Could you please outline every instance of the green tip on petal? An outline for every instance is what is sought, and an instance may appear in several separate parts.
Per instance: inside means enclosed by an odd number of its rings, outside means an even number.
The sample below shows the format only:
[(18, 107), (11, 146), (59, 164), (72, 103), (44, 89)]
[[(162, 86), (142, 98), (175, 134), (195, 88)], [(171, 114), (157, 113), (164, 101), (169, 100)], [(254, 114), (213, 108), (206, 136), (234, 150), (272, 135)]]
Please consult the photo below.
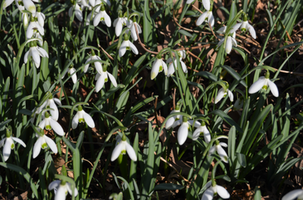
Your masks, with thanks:
[(152, 80), (156, 77), (156, 73), (155, 72), (151, 72), (151, 80)]
[(42, 149), (46, 149), (48, 147), (47, 143), (44, 143), (41, 145)]
[(12, 149), (14, 149), (15, 146), (14, 143), (12, 143), (11, 148)]

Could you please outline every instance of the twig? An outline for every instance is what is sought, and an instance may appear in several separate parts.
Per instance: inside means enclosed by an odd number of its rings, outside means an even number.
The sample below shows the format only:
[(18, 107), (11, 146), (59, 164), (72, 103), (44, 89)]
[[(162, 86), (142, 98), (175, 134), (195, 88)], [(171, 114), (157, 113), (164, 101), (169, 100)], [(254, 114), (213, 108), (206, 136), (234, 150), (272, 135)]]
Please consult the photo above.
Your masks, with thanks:
[[(190, 181), (183, 177), (176, 168), (162, 157), (160, 157), (161, 161), (165, 162), (167, 164), (176, 171), (177, 174), (185, 181), (189, 183), (190, 183)], [(157, 155), (155, 151), (154, 153), (156, 155)]]
[(182, 26), (178, 23), (176, 18), (175, 17), (174, 15), (173, 18), (175, 22), (177, 25), (178, 26), (183, 29), (187, 31), (197, 33), (209, 34), (211, 34), (207, 32), (194, 30), (186, 28)]
[(137, 27), (135, 24), (135, 28), (138, 39), (138, 41), (142, 48), (146, 51), (150, 53), (155, 54), (156, 54), (157, 56), (158, 52), (156, 52), (149, 50), (146, 48), (145, 49), (145, 45), (141, 42), (137, 28)]
[(204, 13), (197, 7), (193, 4), (191, 5), (202, 14)]
[(100, 45), (99, 43), (98, 46), (100, 48), (101, 48), (104, 53), (112, 60), (114, 60), (113, 57), (108, 54)]

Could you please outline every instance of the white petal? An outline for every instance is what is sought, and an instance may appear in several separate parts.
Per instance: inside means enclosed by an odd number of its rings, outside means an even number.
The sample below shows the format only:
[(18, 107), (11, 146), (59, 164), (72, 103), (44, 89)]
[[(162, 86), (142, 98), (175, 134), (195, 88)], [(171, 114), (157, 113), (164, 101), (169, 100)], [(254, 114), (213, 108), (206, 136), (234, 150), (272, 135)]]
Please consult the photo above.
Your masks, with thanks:
[(281, 200), (291, 200), (295, 199), (300, 196), (303, 195), (303, 190), (301, 189), (296, 189), (292, 191), (291, 191), (285, 195), (283, 196)]
[(43, 138), (41, 137), (39, 137), (35, 143), (34, 145), (33, 152), (33, 158), (36, 158), (39, 154), (41, 150), (41, 147), (42, 143), (41, 145)]
[(222, 142), (218, 143), (223, 147), (227, 147), (228, 145), (226, 143)]
[[(108, 14), (104, 11), (103, 12), (105, 12), (105, 14), (104, 14), (104, 20), (106, 25), (109, 27), (111, 26), (111, 18), (108, 16)], [(102, 11), (101, 12), (102, 12)]]
[(230, 101), (233, 102), (234, 98), (233, 93), (229, 90), (227, 90)]
[(224, 26), (220, 28), (217, 30), (217, 33), (222, 34), (226, 32), (227, 26)]
[(177, 136), (178, 141), (179, 145), (183, 145), (187, 138), (188, 134), (188, 130), (189, 124), (186, 122), (184, 122), (179, 128)]
[(228, 55), (231, 51), (232, 49), (232, 38), (233, 37), (229, 36), (227, 38), (225, 50)]
[(49, 190), (57, 189), (60, 185), (61, 181), (60, 180), (56, 180), (54, 181), (53, 181), (49, 184), (48, 189)]
[(137, 55), (138, 53), (138, 51), (135, 45), (131, 42), (129, 42), (129, 45), (133, 53)]
[(70, 18), (71, 16), (72, 18), (73, 12), (73, 7), (70, 7), (68, 13)]
[(35, 16), (36, 10), (35, 4), (30, 0), (23, 0), (24, 7)]
[(170, 129), (175, 121), (175, 117), (170, 117), (167, 121), (165, 127), (166, 129)]
[(187, 0), (186, 3), (186, 4), (190, 4), (194, 1), (196, 0)]
[(105, 73), (102, 73), (100, 77), (98, 79), (95, 86), (95, 91), (98, 92), (103, 88), (104, 84), (104, 82), (106, 75)]
[[(72, 188), (71, 184), (67, 182), (66, 187), (68, 191), (70, 194), (71, 196), (72, 194)], [(76, 197), (78, 195), (78, 191), (76, 187), (74, 189), (74, 196)]]
[(160, 68), (160, 67), (162, 63), (162, 59), (156, 59), (153, 64), (152, 66), (151, 75), (151, 80), (153, 80), (158, 75)]
[(236, 47), (237, 47), (237, 43), (235, 39), (232, 37), (231, 36), (232, 45)]
[(197, 128), (193, 133), (193, 137), (192, 138), (193, 140), (197, 140), (199, 137), (201, 132), (202, 132), (201, 128)]
[(207, 154), (211, 155), (215, 153), (216, 149), (216, 148), (217, 147), (213, 146), (209, 149), (209, 153)]
[(72, 80), (75, 85), (77, 81), (77, 77), (75, 72), (77, 71), (73, 68), (71, 68), (69, 69), (69, 73), (72, 77)]
[(215, 21), (214, 17), (211, 11), (209, 11), (210, 13), (208, 19), (208, 23), (210, 23), (211, 27), (214, 27)]
[(100, 11), (95, 17), (93, 21), (93, 25), (96, 26), (98, 25), (102, 16), (102, 14)]
[(266, 84), (266, 80), (264, 76), (261, 76), (257, 81), (250, 86), (249, 90), (249, 94), (253, 94), (257, 92), (262, 89), (262, 87)]
[(57, 121), (59, 117), (59, 112), (57, 107), (54, 101), (55, 100), (49, 100), (49, 105), (52, 110), (50, 110), (51, 116), (51, 118)]
[(216, 145), (216, 149), (218, 154), (221, 158), (222, 161), (226, 163), (228, 163), (228, 158), (226, 157), (228, 157), (225, 151), (221, 146), (222, 145)]
[(10, 138), (6, 138), (6, 141), (4, 145), (3, 152), (3, 157), (4, 161), (7, 161), (11, 153), (11, 147), (13, 143), (13, 140)]
[(64, 186), (60, 185), (55, 195), (55, 196), (54, 200), (65, 200), (66, 198), (66, 194), (67, 190)]
[(57, 98), (53, 98), (53, 99), (56, 104), (61, 106), (62, 105), (60, 100)]
[(126, 145), (126, 149), (127, 153), (129, 156), (133, 161), (137, 161), (137, 158), (136, 153), (131, 145), (126, 142), (125, 145)]
[(48, 118), (50, 119), (49, 122), (50, 120), (50, 125), (52, 128), (58, 135), (63, 136), (64, 136), (64, 131), (60, 124), (53, 119), (52, 118)]
[(225, 94), (224, 88), (221, 88), (218, 92), (218, 93), (215, 100), (215, 104), (216, 104), (223, 98), (226, 93)]
[(79, 120), (79, 116), (77, 112), (77, 115), (76, 113), (72, 120), (72, 128), (75, 129), (77, 128)]
[(26, 31), (26, 35), (27, 39), (30, 39), (33, 35), (33, 33), (34, 23), (30, 22), (32, 23), (29, 23), (29, 25)]
[(212, 200), (213, 199), (214, 191), (213, 192), (212, 188), (208, 188), (204, 193), (201, 200)]
[(208, 12), (205, 12), (197, 19), (196, 24), (198, 26), (200, 26), (205, 20), (208, 16)]
[(167, 75), (168, 71), (166, 63), (163, 61), (162, 60), (162, 65), (165, 75)]
[(173, 62), (169, 64), (167, 75), (169, 78), (175, 71), (175, 69), (174, 62)]
[(224, 199), (229, 199), (230, 197), (230, 195), (227, 190), (223, 187), (219, 185), (214, 186), (216, 187), (216, 190), (219, 196)]
[(247, 25), (248, 29), (251, 35), (255, 40), (256, 38), (256, 32), (252, 25), (248, 24)]
[(111, 161), (112, 161), (116, 160), (119, 156), (121, 152), (123, 149), (124, 147), (125, 149), (125, 145), (122, 140), (114, 149), (111, 156)]
[(52, 151), (52, 152), (56, 154), (58, 151), (56, 144), (54, 141), (45, 135), (44, 137), (47, 144), (49, 146)]
[(47, 54), (46, 50), (42, 49), (44, 48), (38, 47), (37, 49), (39, 53), (40, 56), (43, 57), (48, 57), (48, 52)]
[(84, 111), (83, 112), (84, 119), (87, 124), (90, 128), (94, 128), (95, 126), (95, 124), (92, 118), (89, 114)]
[[(135, 25), (132, 25), (131, 28), (131, 36), (133, 40), (133, 41), (137, 41), (138, 38), (137, 35), (135, 28)], [(139, 34), (139, 29), (138, 32)]]
[(210, 9), (210, 0), (202, 0), (202, 3), (205, 9), (209, 11)]
[(115, 32), (116, 36), (119, 36), (121, 34), (122, 30), (122, 26), (123, 28), (122, 23), (122, 22), (118, 20), (118, 22), (116, 24), (115, 28)]
[(0, 148), (3, 146), (6, 139), (6, 137), (4, 137), (0, 142)]
[(187, 67), (186, 66), (184, 62), (182, 61), (180, 61), (181, 66), (184, 73), (188, 73)]
[(220, 47), (223, 43), (225, 39), (226, 38), (224, 38), (220, 40), (217, 46)]
[(32, 47), (31, 46), (31, 51), (32, 49), (31, 54), (33, 59), (36, 67), (39, 68), (40, 67), (40, 63), (41, 61), (39, 53), (37, 49), (38, 48)]
[(15, 137), (11, 137), (14, 141), (18, 143), (24, 147), (26, 147), (26, 144), (20, 139)]
[(275, 83), (274, 83), (270, 80), (267, 81), (267, 82), (273, 95), (276, 97), (280, 96), (279, 95), (279, 92), (277, 87)]
[(4, 9), (10, 5), (11, 5), (14, 0), (5, 0), (4, 4), (3, 5), (3, 9)]
[(234, 33), (235, 32), (239, 29), (242, 24), (243, 23), (236, 23), (238, 24), (234, 25), (230, 31), (230, 33)]
[(44, 129), (46, 121), (45, 119), (41, 121), (38, 126), (42, 129)]
[(25, 53), (24, 58), (24, 63), (27, 63), (29, 54), (30, 52), (30, 50), (29, 50)]
[(211, 136), (209, 131), (206, 126), (203, 126), (203, 130), (204, 138), (205, 142), (208, 143), (211, 141)]
[(117, 83), (116, 80), (113, 75), (107, 72), (107, 74), (109, 78), (114, 86), (115, 87), (117, 87)]

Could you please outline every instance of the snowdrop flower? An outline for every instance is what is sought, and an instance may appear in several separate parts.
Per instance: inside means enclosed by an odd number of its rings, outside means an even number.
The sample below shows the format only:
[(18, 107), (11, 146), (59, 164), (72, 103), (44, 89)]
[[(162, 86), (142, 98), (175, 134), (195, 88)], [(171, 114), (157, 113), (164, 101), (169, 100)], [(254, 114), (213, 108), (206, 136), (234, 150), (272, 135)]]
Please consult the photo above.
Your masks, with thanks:
[[(169, 118), (166, 122), (165, 128), (167, 129), (174, 128), (179, 125), (183, 122), (182, 115), (176, 115), (174, 116)], [(176, 106), (175, 109), (176, 110), (171, 111), (170, 114), (178, 112), (180, 112), (182, 104), (182, 101), (178, 101)]]
[(214, 195), (218, 195), (217, 194), (223, 199), (229, 199), (230, 197), (230, 195), (227, 190), (223, 187), (219, 185), (218, 186), (215, 182), (212, 186), (211, 183), (212, 182), (208, 182), (206, 186), (208, 186), (208, 189), (204, 192), (202, 197), (201, 200), (212, 200)]
[(241, 31), (245, 32), (246, 31), (248, 30), (253, 38), (256, 39), (256, 32), (252, 25), (249, 24), (247, 18), (247, 14), (244, 14), (244, 21), (243, 21), (240, 23), (237, 24), (241, 25)]
[(215, 153), (216, 152), (217, 152), (223, 162), (228, 163), (228, 158), (227, 154), (223, 148), (223, 147), (227, 147), (227, 144), (223, 142), (218, 143), (220, 142), (217, 140), (216, 139), (216, 144), (210, 148), (209, 153), (209, 155), (211, 155)]
[(94, 128), (95, 126), (95, 124), (91, 116), (83, 110), (82, 106), (80, 106), (82, 105), (78, 106), (78, 111), (74, 117), (72, 121), (72, 127), (73, 129), (77, 128), (78, 124), (78, 123), (82, 123), (86, 122), (86, 123), (90, 128)]
[(57, 121), (59, 117), (59, 113), (58, 109), (56, 105), (57, 104), (61, 106), (61, 101), (57, 98), (53, 98), (51, 95), (50, 98), (45, 101), (42, 106), (44, 107), (42, 108), (49, 106), (51, 108), (50, 113), (51, 113), (51, 117), (56, 121)]
[(38, 21), (35, 21), (35, 18), (33, 16), (35, 15), (32, 15), (31, 20), (31, 22), (30, 22), (26, 32), (26, 36), (28, 40), (29, 39), (33, 37), (35, 33), (39, 32), (39, 34), (43, 36), (44, 34), (44, 28), (40, 25)]
[[(167, 75), (169, 77), (175, 72), (175, 68), (177, 68), (177, 60), (175, 57), (174, 59), (170, 58), (167, 61), (167, 63), (169, 63)], [(179, 61), (181, 65), (182, 69), (184, 73), (188, 73), (188, 72), (187, 68), (185, 64), (185, 63), (181, 60), (186, 58), (186, 55), (185, 50), (182, 50), (177, 52), (179, 57)]]
[(215, 104), (217, 104), (224, 96), (225, 98), (227, 94), (228, 95), (231, 102), (233, 102), (234, 97), (232, 92), (228, 89), (224, 90), (226, 89), (222, 88), (218, 91), (218, 93), (215, 99)]
[(115, 161), (119, 156), (121, 153), (124, 154), (126, 153), (126, 151), (129, 156), (133, 161), (137, 161), (137, 158), (136, 153), (131, 145), (126, 141), (126, 137), (123, 132), (123, 135), (121, 139), (120, 135), (117, 135), (117, 139), (116, 146), (112, 152), (111, 161)]
[(117, 37), (120, 36), (120, 35), (122, 31), (123, 26), (126, 26), (127, 20), (127, 18), (122, 16), (122, 12), (120, 10), (119, 12), (119, 16), (118, 18), (114, 20), (113, 26), (115, 27), (115, 33)]
[(29, 15), (26, 13), (22, 13), (22, 14), (23, 23), (25, 34), (28, 27), (30, 20)]
[(142, 33), (142, 30), (139, 24), (136, 22), (136, 18), (134, 18), (132, 22), (132, 20), (128, 20), (127, 25), (127, 26), (130, 30), (131, 32), (131, 36), (133, 40), (133, 41), (137, 41), (138, 37), (137, 38), (136, 28), (134, 27), (137, 27), (138, 34)]
[(41, 149), (45, 149), (49, 146), (52, 151), (52, 152), (56, 154), (58, 151), (57, 147), (54, 141), (47, 136), (45, 135), (43, 130), (39, 128), (38, 132), (39, 131), (41, 132), (37, 133), (36, 132), (36, 137), (38, 137), (38, 138), (34, 145), (33, 154), (33, 158), (36, 158), (40, 153)]
[(209, 10), (205, 12), (197, 19), (196, 24), (198, 26), (199, 26), (205, 21), (207, 21), (211, 26), (212, 27), (214, 26), (215, 22), (215, 21), (212, 11), (209, 11)]
[(64, 136), (64, 131), (60, 124), (51, 117), (50, 116), (48, 112), (45, 112), (45, 118), (39, 123), (39, 127), (42, 129), (50, 130), (53, 129), (58, 135), (63, 136)]
[(98, 25), (101, 20), (103, 24), (104, 22), (109, 28), (111, 25), (111, 19), (107, 13), (106, 14), (105, 8), (102, 4), (101, 9), (101, 10), (94, 18), (93, 25), (96, 26)]
[(121, 57), (125, 54), (126, 50), (132, 50), (133, 53), (137, 55), (138, 54), (138, 50), (135, 45), (131, 42), (129, 41), (129, 37), (126, 33), (125, 36), (124, 40), (121, 45), (119, 49), (119, 57)]
[(108, 81), (108, 76), (110, 80), (114, 86), (115, 87), (117, 87), (117, 84), (116, 80), (113, 75), (108, 72), (107, 71), (107, 67), (105, 66), (103, 66), (103, 70), (101, 74), (97, 73), (96, 77), (94, 78), (97, 80), (96, 85), (95, 91), (98, 92), (103, 88), (104, 84), (104, 83)]
[(35, 41), (31, 41), (30, 44), (30, 49), (25, 53), (24, 58), (24, 63), (27, 63), (28, 59), (31, 58), (32, 58), (35, 64), (36, 68), (39, 68), (40, 66), (41, 61), (40, 57), (47, 57), (48, 59), (48, 53), (42, 48), (37, 46)]
[(70, 18), (71, 16), (72, 18), (73, 12), (75, 9), (75, 14), (76, 18), (80, 21), (84, 20), (83, 19), (82, 9), (77, 2), (74, 1), (76, 0), (72, 0), (73, 6), (71, 7), (70, 8), (68, 12)]
[[(225, 50), (228, 55), (231, 51), (232, 50), (232, 46), (233, 46), (237, 47), (237, 43), (235, 39), (236, 33), (235, 33), (241, 25), (242, 24), (237, 24), (235, 25), (234, 25), (232, 29), (228, 32), (230, 33), (225, 33), (227, 28), (226, 26), (220, 28), (217, 32), (219, 33), (223, 33), (228, 34), (226, 42)], [(224, 43), (225, 39), (224, 37), (223, 40), (222, 38), (218, 44), (218, 48), (219, 47)]]
[(74, 68), (71, 66), (70, 66), (68, 71), (66, 72), (68, 72), (68, 76), (71, 76), (73, 83), (76, 84), (77, 80), (77, 76), (75, 72), (76, 72), (75, 68)]
[(204, 120), (199, 127), (198, 125), (198, 127), (193, 133), (193, 140), (197, 140), (199, 137), (199, 136), (203, 134), (205, 142), (208, 143), (211, 141), (211, 136), (209, 131), (205, 124)]
[(41, 7), (39, 6), (37, 6), (37, 11), (35, 15), (35, 16), (38, 20), (39, 25), (42, 27), (44, 27), (45, 16), (41, 11)]
[(15, 137), (10, 136), (12, 135), (12, 132), (11, 127), (8, 127), (6, 130), (6, 137), (1, 140), (0, 143), (0, 147), (4, 146), (3, 151), (3, 157), (4, 161), (7, 161), (11, 153), (11, 150), (14, 149), (15, 146), (14, 141), (18, 143), (24, 147), (25, 148), (26, 146), (24, 142), (20, 139)]
[(264, 78), (264, 76), (259, 77), (259, 79), (254, 83), (250, 86), (249, 91), (250, 94), (253, 94), (257, 92), (262, 89), (263, 89), (267, 90), (268, 86), (269, 86), (271, 93), (276, 97), (280, 96), (279, 95), (279, 92), (277, 87), (276, 84), (269, 79), (270, 74), (268, 70)]
[[(67, 193), (69, 193), (71, 195), (77, 196), (78, 195), (78, 191), (76, 187), (72, 191), (72, 185), (69, 183), (63, 180), (56, 180), (52, 182), (51, 182), (48, 187), (49, 190), (54, 190), (55, 194), (55, 200), (65, 200), (66, 198)], [(62, 172), (61, 170), (62, 175), (67, 176), (67, 174), (65, 166), (63, 164), (62, 168)]]
[(303, 190), (301, 189), (296, 189), (292, 191), (291, 191), (285, 195), (283, 196), (281, 200), (295, 200), (295, 199), (299, 200), (303, 200)]
[(156, 59), (153, 63), (151, 73), (151, 80), (152, 80), (157, 77), (158, 73), (164, 70), (165, 75), (167, 75), (167, 66), (166, 64), (162, 59), (160, 54), (158, 54)]
[[(102, 59), (98, 56), (94, 54), (96, 53), (92, 50), (92, 56), (88, 59), (87, 60), (85, 63), (86, 65), (85, 64), (83, 72), (86, 73), (88, 69), (89, 66), (89, 62), (92, 61), (97, 61)], [(100, 62), (95, 62), (92, 64), (96, 67), (95, 68), (99, 74), (101, 74), (103, 70), (102, 67), (102, 63)]]
[[(33, 2), (33, 1), (39, 3), (39, 0), (32, 0), (34, 1), (28, 0), (15, 0), (15, 2), (18, 8), (21, 12), (26, 9), (27, 10), (33, 14), (34, 16), (36, 12), (36, 8), (34, 3)], [(4, 9), (13, 3), (13, 0), (4, 0), (4, 2), (3, 9)]]

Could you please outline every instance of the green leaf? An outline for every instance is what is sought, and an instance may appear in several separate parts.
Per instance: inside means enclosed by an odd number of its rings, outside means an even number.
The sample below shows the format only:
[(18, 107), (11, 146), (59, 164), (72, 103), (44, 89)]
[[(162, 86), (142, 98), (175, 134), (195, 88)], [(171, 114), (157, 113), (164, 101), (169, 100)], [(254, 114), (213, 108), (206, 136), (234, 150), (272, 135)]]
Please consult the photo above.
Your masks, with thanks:
[(178, 190), (176, 189), (180, 190), (184, 188), (184, 186), (171, 183), (162, 183), (157, 185), (156, 185), (153, 190), (155, 191), (158, 190)]
[(186, 31), (182, 29), (179, 29), (178, 32), (183, 35), (190, 37), (193, 37), (193, 35)]

